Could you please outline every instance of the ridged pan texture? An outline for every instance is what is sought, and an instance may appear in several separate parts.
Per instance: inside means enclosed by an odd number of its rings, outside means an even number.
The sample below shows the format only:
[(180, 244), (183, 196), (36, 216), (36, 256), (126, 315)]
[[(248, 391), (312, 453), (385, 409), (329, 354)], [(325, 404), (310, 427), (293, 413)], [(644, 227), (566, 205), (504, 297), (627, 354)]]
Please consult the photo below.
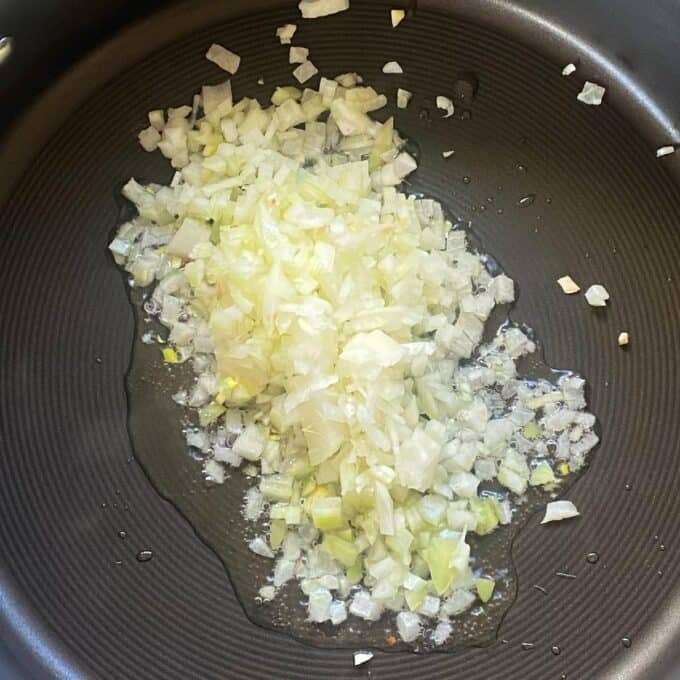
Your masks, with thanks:
[[(135, 139), (149, 109), (187, 103), (202, 83), (219, 81), (222, 75), (202, 57), (211, 42), (220, 41), (244, 57), (233, 83), (236, 94), (267, 97), (274, 85), (292, 81), (286, 51), (273, 37), (276, 26), (297, 18), (294, 8), (207, 26), (175, 41), (110, 80), (72, 114), (24, 174), (0, 214), (0, 540), (8, 579), (25, 596), (29, 615), (52, 631), (46, 643), (68, 654), (83, 676), (107, 678), (268, 678), (483, 679), (596, 678), (623, 655), (632, 657), (678, 584), (680, 541), (678, 475), (680, 347), (678, 331), (680, 268), (680, 194), (666, 166), (679, 159), (656, 160), (653, 150), (611, 106), (587, 107), (575, 101), (583, 81), (560, 76), (562, 66), (498, 34), (450, 16), (419, 12), (393, 31), (385, 4), (356, 2), (350, 12), (317, 22), (298, 22), (295, 43), (309, 47), (314, 61), (325, 75), (357, 70), (378, 88), (394, 95), (398, 84), (417, 93), (409, 109), (396, 117), (399, 130), (419, 144), (421, 165), (412, 188), (440, 199), (453, 215), (469, 221), (484, 246), (519, 284), (520, 296), (512, 317), (535, 328), (550, 366), (576, 369), (589, 380), (590, 409), (598, 416), (603, 441), (589, 469), (568, 494), (584, 514), (580, 520), (543, 528), (534, 517), (513, 545), (520, 591), (494, 646), (443, 655), (378, 654), (367, 668), (353, 670), (350, 651), (311, 648), (250, 623), (233, 593), (221, 562), (197, 537), (179, 513), (156, 493), (132, 455), (125, 384), (135, 329), (125, 283), (105, 248), (119, 216), (118, 190), (128, 177), (168, 181), (165, 160), (142, 152)], [(567, 272), (583, 286), (603, 282), (613, 298), (605, 311), (591, 310), (582, 297), (565, 297), (554, 281)], [(473, 74), (479, 88), (451, 120), (441, 120), (434, 101)], [(148, 422), (147, 437), (169, 442), (175, 422)], [(398, 59), (406, 75), (383, 76), (381, 66)], [(630, 332), (631, 346), (623, 352), (615, 342), (621, 330)], [(152, 560), (139, 563), (134, 557), (143, 548), (154, 551)], [(517, 205), (528, 194), (536, 194), (531, 206)], [(601, 557), (594, 565), (585, 560), (593, 550)], [(457, 153), (446, 161), (440, 153), (452, 147)], [(571, 572), (575, 580), (554, 575), (558, 571)]]

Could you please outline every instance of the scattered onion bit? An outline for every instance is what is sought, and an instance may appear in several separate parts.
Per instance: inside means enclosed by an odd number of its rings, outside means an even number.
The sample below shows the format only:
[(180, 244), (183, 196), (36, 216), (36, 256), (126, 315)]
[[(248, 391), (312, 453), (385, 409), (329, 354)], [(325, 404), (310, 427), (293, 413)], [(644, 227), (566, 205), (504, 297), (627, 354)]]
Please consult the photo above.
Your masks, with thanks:
[(166, 363), (170, 364), (174, 364), (179, 363), (179, 357), (175, 349), (170, 347), (166, 347), (162, 349), (162, 353), (163, 359)]
[(313, 19), (338, 13), (349, 9), (350, 4), (349, 0), (301, 0), (298, 6), (304, 19)]
[(218, 44), (212, 44), (205, 56), (210, 61), (214, 63), (222, 69), (234, 75), (238, 70), (240, 65), (240, 56)]
[(279, 39), (281, 44), (284, 45), (290, 44), (295, 33), (298, 27), (294, 24), (287, 24), (277, 28), (276, 35)]
[(577, 100), (585, 104), (593, 106), (600, 105), (606, 92), (606, 88), (592, 82), (586, 81), (581, 92), (577, 96)]
[(310, 61), (306, 61), (296, 68), (293, 72), (294, 77), (301, 83), (304, 83), (311, 78), (317, 74), (318, 74), (318, 70), (314, 64)]
[(549, 503), (546, 506), (546, 512), (541, 524), (546, 524), (551, 522), (564, 520), (579, 516), (580, 514), (575, 505), (571, 501), (563, 500)]
[(454, 105), (451, 99), (445, 96), (439, 95), (436, 99), (436, 107), (446, 112), (443, 118), (448, 118), (452, 116), (454, 112)]
[(563, 76), (569, 76), (573, 74), (576, 70), (576, 68), (575, 64), (571, 63), (569, 63), (563, 68), (562, 73)]
[(673, 154), (675, 151), (675, 147), (671, 145), (667, 145), (659, 148), (656, 151), (656, 157), (659, 158), (669, 155)]
[(443, 159), (447, 159), (449, 158), (455, 154), (455, 151), (453, 150), (449, 150), (442, 152)]
[(391, 19), (392, 27), (395, 28), (405, 19), (406, 13), (403, 9), (392, 9), (391, 12)]
[(629, 334), (628, 332), (621, 332), (618, 337), (617, 343), (618, 342), (619, 347), (624, 347), (628, 345), (630, 341)]
[(407, 89), (398, 88), (397, 93), (397, 104), (398, 108), (403, 109), (407, 108), (413, 95), (411, 91), (405, 90)]
[(302, 64), (308, 60), (309, 52), (308, 48), (296, 46), (292, 46), (289, 51), (289, 64)]
[(577, 293), (581, 290), (580, 287), (570, 276), (567, 275), (562, 277), (557, 280), (558, 285), (562, 288), (562, 290), (565, 294), (570, 295)]
[(354, 661), (354, 667), (359, 666), (364, 664), (370, 661), (374, 656), (373, 652), (363, 651), (358, 651), (353, 653)]
[(383, 67), (383, 73), (390, 74), (403, 74), (403, 70), (400, 64), (396, 61), (391, 61), (386, 63)]
[(605, 307), (610, 296), (607, 290), (600, 283), (592, 286), (586, 291), (585, 296), (588, 304), (594, 307)]

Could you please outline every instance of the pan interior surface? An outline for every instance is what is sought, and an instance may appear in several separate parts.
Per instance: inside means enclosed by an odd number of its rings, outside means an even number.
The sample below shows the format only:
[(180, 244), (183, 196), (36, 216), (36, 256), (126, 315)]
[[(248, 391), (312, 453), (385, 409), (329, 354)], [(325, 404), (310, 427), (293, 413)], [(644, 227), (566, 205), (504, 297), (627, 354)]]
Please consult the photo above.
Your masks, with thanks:
[[(105, 247), (119, 219), (118, 190), (129, 177), (166, 183), (171, 178), (164, 158), (141, 151), (135, 139), (149, 109), (185, 104), (201, 85), (224, 79), (202, 56), (211, 42), (221, 42), (244, 57), (233, 82), (236, 95), (266, 99), (275, 85), (292, 82), (286, 49), (275, 40), (275, 27), (291, 21), (299, 25), (295, 43), (309, 47), (315, 63), (326, 76), (354, 70), (393, 99), (398, 85), (416, 92), (410, 108), (397, 116), (396, 127), (420, 146), (420, 167), (410, 189), (439, 199), (451, 214), (471, 222), (475, 234), (520, 286), (512, 320), (531, 325), (542, 342), (548, 365), (577, 369), (590, 383), (589, 408), (598, 416), (603, 442), (586, 474), (569, 493), (584, 517), (570, 524), (541, 528), (533, 517), (513, 546), (520, 590), (493, 646), (447, 655), (377, 654), (370, 667), (374, 677), (600, 677), (625, 654), (631, 658), (678, 583), (677, 470), (675, 445), (680, 436), (674, 401), (679, 377), (674, 315), (678, 307), (680, 194), (667, 167), (676, 159), (656, 160), (653, 147), (612, 106), (586, 107), (575, 100), (583, 79), (561, 77), (562, 65), (480, 23), (423, 10), (392, 30), (387, 5), (355, 2), (351, 11), (316, 22), (302, 22), (290, 8), (205, 24), (187, 36), (180, 15), (164, 46), (146, 57), (137, 37), (127, 47), (141, 56), (76, 108), (18, 181), (0, 214), (2, 252), (0, 324), (1, 530), (7, 586), (22, 592), (26, 612), (44, 625), (46, 643), (70, 658), (75, 672), (88, 677), (353, 677), (350, 651), (310, 647), (250, 623), (232, 590), (222, 565), (177, 511), (157, 494), (132, 456), (125, 385), (136, 327), (124, 284)], [(596, 313), (579, 297), (566, 298), (553, 282), (568, 273), (584, 287), (602, 282), (613, 296), (609, 309)], [(146, 419), (135, 445), (161, 450), (179, 446), (178, 422)], [(434, 105), (438, 94), (453, 95), (460, 82), (474, 84), (453, 120), (441, 120)], [(381, 65), (393, 59), (403, 64), (404, 76), (384, 76)], [(631, 347), (622, 352), (615, 340), (624, 329), (631, 334)], [(142, 549), (154, 552), (150, 562), (135, 559)], [(187, 457), (187, 479), (199, 473)], [(198, 485), (185, 491), (194, 498), (204, 494)], [(600, 556), (594, 565), (585, 559), (593, 551)]]

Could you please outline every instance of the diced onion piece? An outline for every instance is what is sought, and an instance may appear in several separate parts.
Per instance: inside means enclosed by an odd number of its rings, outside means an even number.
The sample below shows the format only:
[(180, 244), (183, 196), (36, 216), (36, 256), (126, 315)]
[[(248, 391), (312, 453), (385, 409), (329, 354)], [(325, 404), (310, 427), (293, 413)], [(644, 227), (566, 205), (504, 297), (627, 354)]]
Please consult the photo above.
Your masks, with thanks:
[(577, 99), (581, 102), (588, 105), (600, 105), (606, 92), (606, 88), (590, 81), (586, 81), (581, 92), (577, 95)]
[(289, 51), (289, 64), (302, 64), (308, 60), (309, 52), (308, 48), (296, 46), (292, 46)]
[(443, 118), (450, 118), (454, 113), (454, 106), (453, 101), (449, 98), (442, 95), (436, 96), (436, 107), (446, 112)]
[(610, 296), (605, 287), (599, 284), (595, 284), (586, 291), (585, 296), (588, 304), (594, 307), (605, 307)]
[(155, 127), (151, 126), (139, 133), (139, 140), (140, 144), (145, 151), (150, 152), (158, 148), (158, 145), (161, 140), (161, 135)]
[(445, 621), (439, 623), (436, 627), (431, 636), (432, 641), (436, 646), (440, 646), (444, 644), (450, 637), (452, 633), (453, 629), (452, 625)]
[(564, 293), (568, 295), (576, 294), (581, 290), (579, 285), (568, 275), (565, 275), (557, 280), (558, 285), (559, 285)]
[(265, 540), (261, 537), (257, 537), (249, 543), (249, 549), (256, 554), (265, 557), (270, 558), (274, 558), (274, 553), (269, 546)]
[(352, 88), (364, 82), (361, 75), (357, 73), (353, 72), (348, 73), (340, 74), (334, 79), (343, 87), (348, 88)]
[(294, 77), (301, 83), (304, 83), (310, 79), (318, 73), (318, 69), (316, 67), (312, 62), (308, 60), (296, 68), (293, 72)]
[(354, 667), (359, 666), (364, 664), (370, 661), (374, 656), (373, 652), (367, 651), (355, 651), (353, 654)]
[(675, 153), (675, 146), (669, 145), (658, 148), (656, 151), (656, 157), (659, 158)]
[(558, 521), (575, 517), (580, 515), (575, 505), (570, 501), (563, 500), (547, 503), (546, 508), (545, 515), (541, 523), (542, 524)]
[(393, 9), (390, 14), (391, 18), (392, 27), (395, 28), (405, 19), (406, 13), (403, 9)]
[(295, 33), (298, 27), (294, 24), (287, 24), (277, 28), (276, 35), (279, 39), (282, 45), (290, 44)]
[(301, 0), (298, 6), (303, 18), (308, 19), (313, 19), (338, 13), (349, 9), (350, 4), (349, 0)]
[(202, 89), (202, 101), (205, 114), (209, 116), (216, 113), (220, 118), (228, 114), (231, 110), (233, 105), (231, 85), (230, 80), (226, 82), (215, 86), (204, 86)]
[(447, 159), (451, 157), (455, 154), (455, 150), (449, 150), (442, 152), (443, 159)]
[(397, 628), (400, 636), (404, 642), (414, 642), (422, 633), (422, 622), (420, 617), (418, 614), (411, 612), (400, 612), (397, 616)]
[(234, 75), (238, 70), (240, 65), (240, 56), (218, 44), (212, 44), (205, 56), (210, 61), (214, 63), (222, 69)]
[(573, 74), (576, 70), (576, 68), (575, 64), (571, 63), (569, 63), (563, 68), (562, 73), (563, 76), (569, 76)]
[(383, 73), (388, 74), (403, 74), (403, 69), (400, 64), (396, 61), (391, 61), (386, 63), (383, 67)]
[(617, 342), (620, 347), (624, 347), (628, 345), (630, 341), (629, 334), (628, 332), (621, 332), (618, 337)]
[(397, 93), (397, 104), (398, 108), (403, 109), (407, 108), (413, 95), (411, 91), (405, 90), (407, 89), (398, 88)]
[(165, 118), (163, 110), (153, 110), (148, 113), (148, 118), (150, 125), (160, 132), (162, 131), (165, 125)]
[(490, 578), (478, 578), (475, 582), (475, 586), (480, 600), (485, 604), (491, 599), (495, 588), (495, 581)]

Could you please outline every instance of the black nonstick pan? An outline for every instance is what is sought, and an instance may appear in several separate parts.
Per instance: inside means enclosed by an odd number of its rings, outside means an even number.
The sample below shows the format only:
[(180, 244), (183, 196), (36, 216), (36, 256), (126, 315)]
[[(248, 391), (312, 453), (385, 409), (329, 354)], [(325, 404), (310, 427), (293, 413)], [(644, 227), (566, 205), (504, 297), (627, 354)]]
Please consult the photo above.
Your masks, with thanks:
[[(0, 154), (0, 546), (1, 678), (299, 678), (632, 679), (666, 680), (680, 675), (676, 661), (680, 629), (680, 493), (680, 340), (680, 154), (656, 159), (656, 148), (677, 142), (680, 8), (674, 3), (587, 3), (420, 0), (398, 33), (389, 24), (390, 2), (353, 0), (349, 13), (304, 23), (292, 1), (194, 1), (153, 10), (153, 5), (76, 13), (45, 6), (50, 25), (41, 28), (39, 12), (16, 4), (13, 53), (0, 67), (4, 145)], [(323, 74), (358, 71), (380, 90), (395, 91), (380, 67), (394, 58), (408, 68), (401, 85), (416, 92), (415, 103), (396, 120), (400, 131), (419, 143), (421, 164), (411, 190), (427, 192), (462, 219), (518, 283), (521, 292), (512, 317), (535, 328), (549, 365), (574, 368), (589, 380), (589, 407), (598, 417), (602, 441), (586, 473), (569, 492), (584, 516), (577, 522), (541, 529), (533, 517), (512, 546), (519, 591), (492, 644), (443, 654), (377, 653), (369, 665), (354, 670), (351, 650), (306, 645), (250, 622), (235, 595), (221, 560), (198, 538), (179, 510), (159, 496), (135, 458), (128, 425), (140, 420), (130, 413), (126, 384), (136, 328), (124, 281), (105, 249), (120, 216), (119, 188), (130, 176), (167, 182), (165, 162), (140, 150), (135, 140), (149, 109), (182, 104), (216, 74), (203, 56), (210, 42), (221, 42), (244, 56), (233, 84), (239, 96), (267, 97), (272, 85), (291, 81), (290, 68), (273, 32), (285, 22), (299, 23), (298, 41), (312, 49)], [(603, 314), (564, 296), (553, 281), (567, 272), (578, 280), (606, 283), (613, 301)], [(462, 113), (446, 125), (420, 113), (462, 79), (472, 85)], [(177, 445), (176, 422), (147, 418), (139, 441), (159, 452)], [(585, 78), (608, 86), (603, 106), (587, 108), (575, 101)], [(41, 55), (31, 40), (31, 19), (49, 48)], [(623, 352), (615, 342), (620, 331), (629, 331), (632, 344)], [(578, 75), (565, 78), (560, 72), (567, 62), (578, 63)], [(76, 55), (82, 58), (57, 80), (57, 71)], [(110, 40), (107, 32), (142, 13)], [(457, 155), (443, 163), (440, 151), (453, 146)], [(154, 552), (150, 562), (135, 559), (142, 549)], [(79, 55), (78, 43), (99, 47)]]

